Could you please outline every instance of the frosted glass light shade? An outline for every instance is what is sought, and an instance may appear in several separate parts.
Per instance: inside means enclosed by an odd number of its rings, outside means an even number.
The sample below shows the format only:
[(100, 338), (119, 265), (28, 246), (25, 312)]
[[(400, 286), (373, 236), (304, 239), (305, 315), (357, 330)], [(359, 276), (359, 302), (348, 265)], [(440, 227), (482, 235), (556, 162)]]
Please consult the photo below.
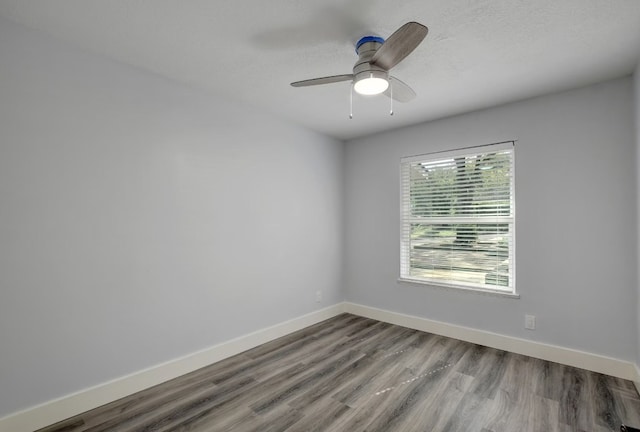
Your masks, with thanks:
[(389, 86), (389, 83), (386, 79), (377, 77), (370, 75), (369, 77), (361, 79), (355, 82), (354, 86), (354, 90), (358, 93), (364, 95), (375, 95), (385, 92)]

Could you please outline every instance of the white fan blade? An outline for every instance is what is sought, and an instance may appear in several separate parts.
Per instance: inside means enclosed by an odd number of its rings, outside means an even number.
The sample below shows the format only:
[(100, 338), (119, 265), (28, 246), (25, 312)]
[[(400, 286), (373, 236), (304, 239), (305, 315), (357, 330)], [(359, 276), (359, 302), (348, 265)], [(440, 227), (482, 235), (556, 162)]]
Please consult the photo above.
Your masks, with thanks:
[(414, 90), (408, 85), (394, 76), (390, 76), (390, 84), (388, 89), (384, 93), (386, 96), (391, 97), (395, 100), (399, 102), (408, 102), (415, 98), (416, 94)]
[(399, 63), (413, 51), (422, 41), (426, 36), (429, 29), (425, 26), (416, 22), (409, 22), (402, 26), (392, 34), (376, 52), (369, 62), (372, 64), (378, 66), (388, 71)]
[(318, 78), (299, 81), (291, 83), (291, 86), (296, 87), (312, 86), (317, 85), (327, 84), (353, 80), (354, 76), (353, 74), (347, 74), (343, 75), (339, 75)]

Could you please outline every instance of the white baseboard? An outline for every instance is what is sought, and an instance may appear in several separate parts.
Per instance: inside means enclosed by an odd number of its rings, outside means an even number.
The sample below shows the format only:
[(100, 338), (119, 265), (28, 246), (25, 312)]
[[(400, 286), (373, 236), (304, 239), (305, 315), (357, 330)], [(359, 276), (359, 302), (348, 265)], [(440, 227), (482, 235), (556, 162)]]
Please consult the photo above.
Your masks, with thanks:
[(640, 369), (636, 363), (635, 366), (635, 375), (633, 379), (633, 382), (635, 386), (637, 392), (640, 394)]
[(237, 354), (262, 344), (330, 318), (344, 312), (344, 304), (340, 303), (330, 307), (272, 326), (159, 365), (59, 398), (0, 419), (0, 432), (30, 432), (55, 423), (177, 377)]
[(629, 380), (640, 383), (640, 372), (634, 363), (590, 353), (542, 343), (498, 334), (408, 315), (375, 308), (352, 303), (345, 303), (345, 312), (431, 333), (449, 337), (515, 353), (576, 367)]

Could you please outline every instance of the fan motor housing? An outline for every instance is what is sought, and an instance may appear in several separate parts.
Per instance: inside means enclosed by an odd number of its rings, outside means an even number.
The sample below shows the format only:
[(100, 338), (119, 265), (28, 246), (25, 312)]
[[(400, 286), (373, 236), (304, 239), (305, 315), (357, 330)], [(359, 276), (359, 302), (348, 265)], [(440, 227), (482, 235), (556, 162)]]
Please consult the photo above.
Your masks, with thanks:
[(383, 38), (369, 36), (361, 39), (358, 43), (356, 49), (359, 57), (353, 68), (354, 80), (356, 82), (362, 79), (371, 77), (382, 78), (388, 81), (388, 71), (378, 66), (373, 65), (369, 62), (377, 50), (381, 47), (384, 42)]

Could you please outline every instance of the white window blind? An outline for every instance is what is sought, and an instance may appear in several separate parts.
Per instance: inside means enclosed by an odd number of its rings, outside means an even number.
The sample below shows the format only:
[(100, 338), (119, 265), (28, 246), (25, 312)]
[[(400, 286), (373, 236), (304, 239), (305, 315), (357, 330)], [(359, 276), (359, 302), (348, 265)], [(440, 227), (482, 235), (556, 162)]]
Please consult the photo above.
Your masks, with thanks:
[(421, 282), (481, 290), (515, 293), (515, 253), (514, 142), (499, 144), (405, 158), (401, 162), (401, 278)]

